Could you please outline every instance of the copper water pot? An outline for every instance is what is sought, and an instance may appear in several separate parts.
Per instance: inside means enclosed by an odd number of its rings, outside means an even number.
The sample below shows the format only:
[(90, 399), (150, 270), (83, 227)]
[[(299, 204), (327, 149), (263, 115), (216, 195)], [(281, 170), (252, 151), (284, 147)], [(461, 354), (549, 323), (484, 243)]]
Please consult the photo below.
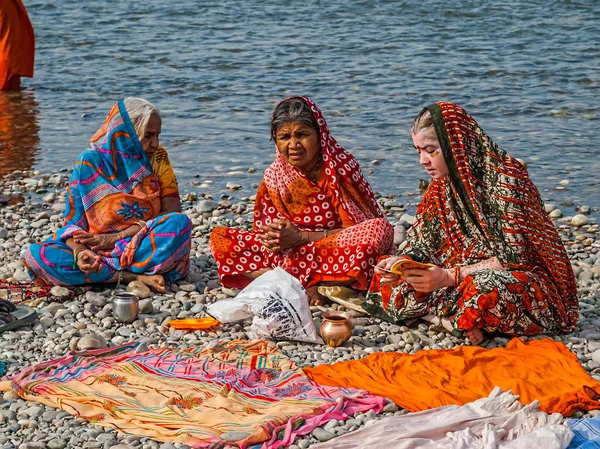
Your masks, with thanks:
[(344, 312), (334, 311), (327, 311), (322, 314), (322, 323), (320, 329), (320, 333), (326, 344), (332, 347), (337, 347), (342, 345), (352, 337), (353, 326), (348, 315)]

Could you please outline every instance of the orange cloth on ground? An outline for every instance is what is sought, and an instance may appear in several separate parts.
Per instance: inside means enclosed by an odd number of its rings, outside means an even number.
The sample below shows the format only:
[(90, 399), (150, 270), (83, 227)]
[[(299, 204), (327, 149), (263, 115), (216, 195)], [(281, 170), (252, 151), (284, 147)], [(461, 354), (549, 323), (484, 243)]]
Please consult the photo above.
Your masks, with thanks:
[(577, 358), (564, 344), (548, 339), (524, 342), (514, 337), (505, 348), (488, 349), (470, 346), (464, 346), (449, 350), (434, 350), (420, 351), (414, 355), (397, 353), (375, 353), (363, 359), (303, 369), (312, 381), (323, 385), (362, 389), (374, 394), (389, 398), (402, 407), (414, 412), (452, 404), (462, 405), (488, 396), (495, 386), (520, 396), (520, 400), (524, 405), (538, 399), (542, 411), (570, 416), (577, 410), (600, 409), (600, 383), (593, 379), (580, 364)]
[(25, 8), (21, 0), (2, 0), (0, 3), (0, 89), (9, 82), (11, 77), (17, 75), (27, 77), (33, 77), (34, 69), (35, 40), (34, 31)]

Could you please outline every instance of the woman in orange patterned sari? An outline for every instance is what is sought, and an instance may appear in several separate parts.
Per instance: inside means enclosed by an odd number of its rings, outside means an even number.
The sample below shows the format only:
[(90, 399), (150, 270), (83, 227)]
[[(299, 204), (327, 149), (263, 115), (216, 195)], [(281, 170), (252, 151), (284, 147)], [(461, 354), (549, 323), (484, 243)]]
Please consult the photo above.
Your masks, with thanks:
[[(433, 179), (418, 208), (416, 221), (408, 232), (407, 245), (395, 256), (381, 260), (376, 268), (365, 306), (370, 313), (388, 321), (401, 321), (418, 317), (443, 325), (450, 330), (465, 331), (472, 342), (478, 344), (483, 338), (483, 331), (515, 335), (529, 335), (572, 331), (578, 321), (578, 304), (575, 278), (561, 239), (545, 211), (537, 189), (531, 181), (524, 166), (495, 144), (463, 109), (455, 104), (442, 102), (426, 107), (413, 122), (412, 138), (420, 160)], [(386, 272), (400, 257), (433, 264), (432, 269), (406, 270), (401, 276)]]
[(252, 232), (226, 227), (214, 228), (210, 240), (211, 250), (216, 260), (222, 284), (227, 287), (243, 288), (260, 274), (279, 266), (298, 278), (306, 288), (311, 304), (317, 304), (324, 300), (316, 291), (319, 283), (333, 283), (349, 285), (357, 289), (366, 289), (377, 258), (390, 250), (393, 243), (393, 228), (383, 216), (370, 186), (364, 178), (354, 157), (343, 149), (330, 134), (326, 122), (316, 104), (306, 97), (292, 97), (281, 102), (274, 111), (271, 126), (271, 135), (277, 147), (277, 158), (266, 171), (257, 193)]

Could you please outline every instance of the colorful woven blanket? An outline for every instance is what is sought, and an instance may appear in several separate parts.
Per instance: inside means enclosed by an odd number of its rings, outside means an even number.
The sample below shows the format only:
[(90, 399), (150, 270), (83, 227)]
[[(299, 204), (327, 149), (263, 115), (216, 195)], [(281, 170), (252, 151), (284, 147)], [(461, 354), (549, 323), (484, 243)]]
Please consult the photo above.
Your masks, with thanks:
[(181, 349), (162, 348), (136, 354), (137, 343), (112, 348), (78, 353), (31, 367), (0, 385), (0, 390), (12, 387), (22, 398), (62, 409), (74, 415), (104, 427), (114, 428), (123, 433), (147, 436), (155, 440), (184, 443), (193, 447), (218, 449), (232, 443), (242, 448), (253, 447), (276, 448), (289, 445), (297, 435), (304, 435), (332, 419), (343, 420), (355, 412), (381, 411), (385, 399), (357, 390), (320, 386), (309, 380), (302, 370), (270, 343), (234, 341), (216, 344), (213, 348)]

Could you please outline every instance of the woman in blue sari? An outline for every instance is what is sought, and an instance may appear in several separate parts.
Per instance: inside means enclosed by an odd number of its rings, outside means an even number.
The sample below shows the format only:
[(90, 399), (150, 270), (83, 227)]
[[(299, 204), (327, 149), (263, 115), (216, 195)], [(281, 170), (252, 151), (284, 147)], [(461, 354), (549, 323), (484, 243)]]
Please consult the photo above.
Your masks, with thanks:
[(67, 285), (80, 285), (92, 283), (120, 283), (139, 280), (155, 291), (164, 292), (165, 280), (172, 282), (185, 276), (189, 269), (189, 256), (191, 240), (191, 223), (188, 217), (182, 214), (177, 182), (166, 151), (158, 145), (161, 123), (159, 112), (151, 103), (139, 98), (125, 98), (113, 107), (102, 127), (91, 139), (91, 148), (80, 155), (75, 165), (68, 189), (64, 225), (47, 243), (33, 244), (27, 249), (24, 261), (33, 280), (40, 284)]

